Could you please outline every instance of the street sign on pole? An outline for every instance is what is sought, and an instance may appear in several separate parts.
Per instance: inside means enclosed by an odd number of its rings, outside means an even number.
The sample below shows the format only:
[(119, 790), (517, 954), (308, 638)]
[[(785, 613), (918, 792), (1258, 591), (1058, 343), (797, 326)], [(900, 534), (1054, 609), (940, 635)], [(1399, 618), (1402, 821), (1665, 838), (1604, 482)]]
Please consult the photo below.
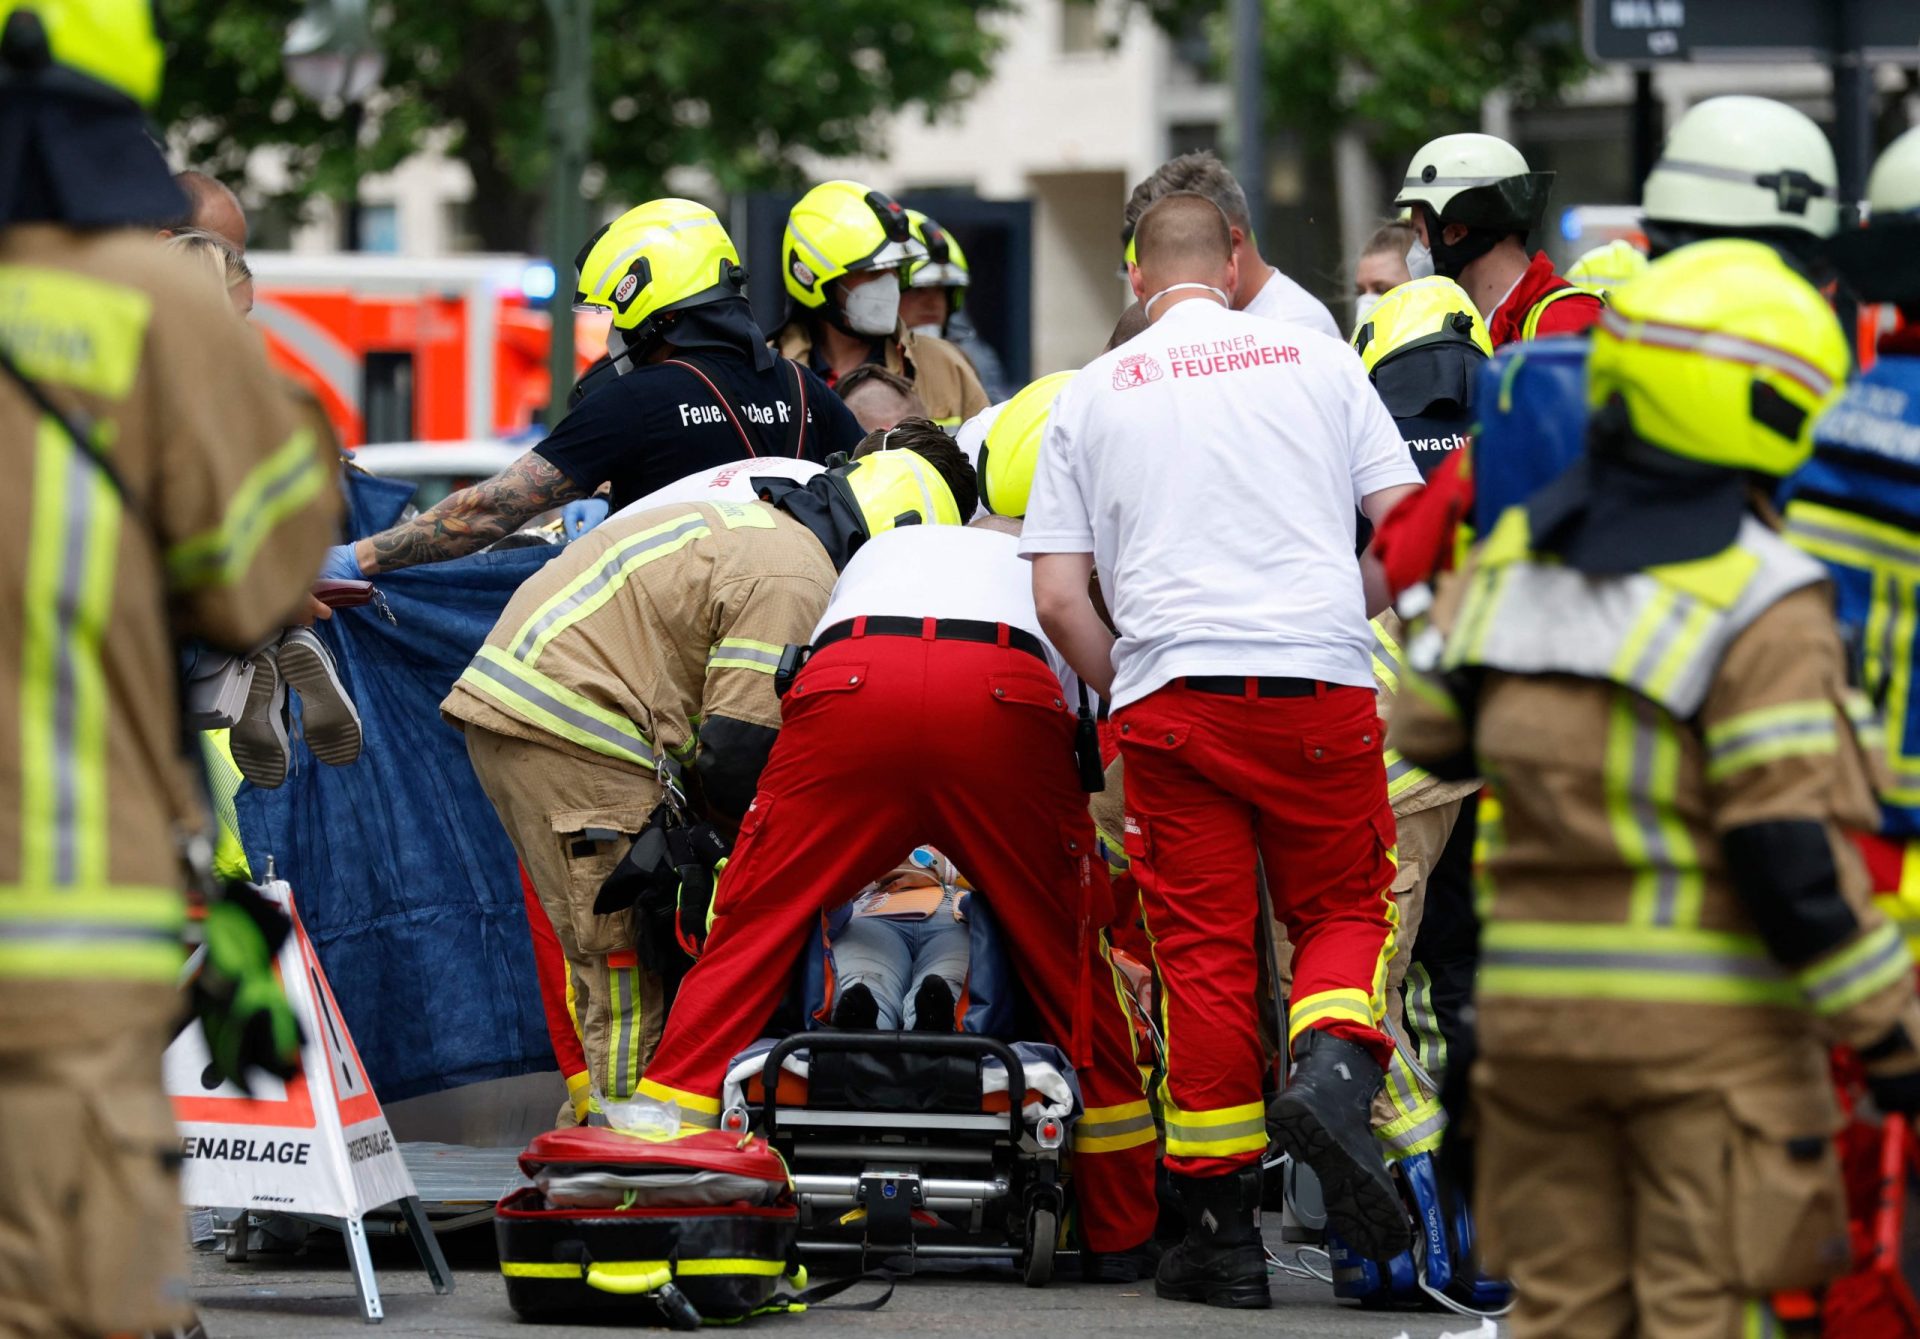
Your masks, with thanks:
[[(1667, 61), (1829, 61), (1835, 56), (1841, 37), (1836, 17), (1842, 6), (1834, 0), (1585, 0), (1585, 34), (1588, 53), (1598, 62), (1640, 64)], [(1913, 0), (1854, 0), (1860, 50), (1867, 61), (1920, 63), (1920, 4)]]

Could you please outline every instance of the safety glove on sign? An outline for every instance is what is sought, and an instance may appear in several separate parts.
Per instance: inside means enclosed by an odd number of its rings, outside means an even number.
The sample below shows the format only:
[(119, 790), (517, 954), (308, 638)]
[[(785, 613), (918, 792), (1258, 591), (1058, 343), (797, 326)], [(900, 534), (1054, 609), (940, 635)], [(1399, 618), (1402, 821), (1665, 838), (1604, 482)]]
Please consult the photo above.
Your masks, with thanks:
[(291, 929), (289, 918), (248, 883), (229, 882), (222, 896), (209, 904), (203, 924), (205, 956), (192, 988), (194, 1011), (202, 1025), (211, 1059), (207, 1078), (228, 1081), (251, 1095), (247, 1072), (256, 1068), (284, 1082), (299, 1071), (303, 1033), (274, 969), (277, 952)]

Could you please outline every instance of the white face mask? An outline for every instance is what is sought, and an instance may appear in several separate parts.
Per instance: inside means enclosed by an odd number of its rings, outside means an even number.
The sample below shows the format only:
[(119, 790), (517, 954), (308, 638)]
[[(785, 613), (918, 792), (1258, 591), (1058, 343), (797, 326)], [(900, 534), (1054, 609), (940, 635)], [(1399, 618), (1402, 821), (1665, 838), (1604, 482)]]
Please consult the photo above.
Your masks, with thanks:
[(945, 327), (940, 323), (932, 323), (908, 327), (908, 332), (919, 338), (937, 338), (944, 337)]
[(845, 289), (842, 310), (847, 326), (857, 334), (874, 337), (892, 335), (898, 323), (900, 289), (894, 275), (884, 274), (855, 288)]
[(1432, 276), (1436, 273), (1430, 247), (1416, 237), (1406, 253), (1406, 263), (1410, 278), (1417, 280)]
[(1218, 288), (1195, 282), (1184, 282), (1175, 284), (1152, 295), (1145, 300), (1143, 307), (1143, 315), (1151, 321), (1154, 305), (1169, 294), (1184, 290), (1196, 290), (1209, 293), (1219, 300), (1222, 306), (1231, 308), (1231, 303), (1226, 293)]
[(1354, 325), (1356, 330), (1365, 324), (1380, 300), (1381, 294), (1363, 293), (1356, 297), (1354, 305)]

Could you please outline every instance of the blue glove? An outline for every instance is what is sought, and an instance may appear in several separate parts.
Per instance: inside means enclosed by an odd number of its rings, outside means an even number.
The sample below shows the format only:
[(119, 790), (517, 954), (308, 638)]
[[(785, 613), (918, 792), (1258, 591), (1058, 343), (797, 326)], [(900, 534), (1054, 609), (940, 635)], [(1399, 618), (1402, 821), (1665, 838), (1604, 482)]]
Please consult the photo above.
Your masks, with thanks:
[(353, 543), (332, 546), (327, 552), (317, 576), (320, 580), (361, 580), (365, 578), (356, 557)]
[(609, 513), (609, 504), (605, 498), (596, 496), (567, 503), (562, 510), (562, 528), (564, 537), (569, 540), (576, 538), (590, 530), (606, 518)]

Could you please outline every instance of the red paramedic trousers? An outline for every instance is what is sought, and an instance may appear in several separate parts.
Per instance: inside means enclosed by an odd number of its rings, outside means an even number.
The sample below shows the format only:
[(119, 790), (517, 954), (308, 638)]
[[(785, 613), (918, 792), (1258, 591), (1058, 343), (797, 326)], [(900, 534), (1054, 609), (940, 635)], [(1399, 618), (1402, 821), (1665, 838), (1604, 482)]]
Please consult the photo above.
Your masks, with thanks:
[(681, 1104), (683, 1119), (714, 1124), (724, 1075), (732, 1057), (752, 1043), (788, 989), (801, 947), (822, 910), (840, 905), (923, 842), (939, 848), (988, 896), (1049, 1041), (1065, 1050), (1077, 1065), (1086, 1110), (1073, 1135), (1074, 1181), (1086, 1243), (1095, 1251), (1120, 1251), (1142, 1244), (1154, 1231), (1156, 1134), (1133, 1048), (1133, 1032), (1116, 992), (1098, 931), (1111, 919), (1111, 896), (1072, 755), (1075, 715), (1051, 669), (1026, 652), (991, 644), (931, 639), (857, 635), (816, 651), (783, 702), (783, 726), (715, 896), (716, 915), (704, 954), (683, 982), (639, 1092)]
[(1394, 821), (1387, 795), (1375, 693), (1369, 689), (1324, 686), (1313, 696), (1260, 698), (1199, 692), (1177, 680), (1116, 712), (1124, 761), (1127, 841), (1161, 984), (1168, 1074), (1162, 1091), (1169, 1171), (1196, 1176), (1223, 1174), (1261, 1157), (1267, 1145), (1262, 1084), (1266, 1064), (1257, 1024), (1256, 855), (1264, 865), (1274, 909), (1294, 947), (1288, 1038), (1315, 1027), (1363, 1046), (1384, 1066), (1394, 1047), (1384, 1031), (1384, 974), (1394, 949)]

